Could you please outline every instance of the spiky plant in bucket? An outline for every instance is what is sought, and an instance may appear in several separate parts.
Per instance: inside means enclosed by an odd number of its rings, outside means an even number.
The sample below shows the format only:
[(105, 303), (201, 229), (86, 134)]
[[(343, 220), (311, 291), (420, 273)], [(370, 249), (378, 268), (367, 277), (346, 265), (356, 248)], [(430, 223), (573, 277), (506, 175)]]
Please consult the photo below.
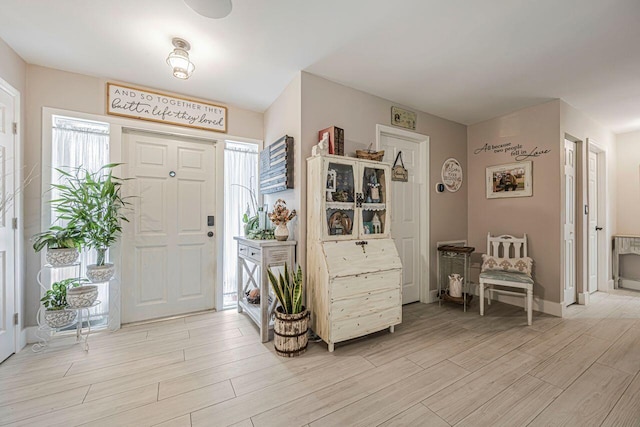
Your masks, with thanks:
[(277, 279), (269, 267), (267, 271), (270, 282), (282, 309), (285, 314), (297, 314), (302, 312), (304, 308), (302, 301), (303, 289), (303, 279), (301, 267), (299, 265), (295, 274), (290, 272), (286, 263), (284, 264), (284, 276), (281, 272)]

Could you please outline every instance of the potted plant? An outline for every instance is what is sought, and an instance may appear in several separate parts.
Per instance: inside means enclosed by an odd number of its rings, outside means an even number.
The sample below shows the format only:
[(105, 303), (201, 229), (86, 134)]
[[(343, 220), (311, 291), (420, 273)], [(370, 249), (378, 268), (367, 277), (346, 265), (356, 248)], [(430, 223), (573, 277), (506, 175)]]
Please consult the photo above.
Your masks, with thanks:
[(279, 241), (286, 241), (289, 236), (289, 231), (287, 227), (287, 223), (297, 215), (295, 210), (290, 211), (286, 206), (286, 202), (282, 199), (278, 199), (275, 204), (272, 212), (269, 216), (270, 220), (276, 225), (276, 229), (274, 230), (274, 234), (275, 238)]
[(274, 334), (274, 345), (277, 354), (286, 357), (292, 357), (300, 355), (306, 351), (308, 340), (307, 334), (309, 314), (302, 301), (303, 291), (303, 278), (302, 271), (299, 265), (295, 274), (289, 271), (287, 263), (285, 263), (284, 274), (280, 273), (277, 279), (269, 267), (267, 270), (268, 276), (279, 304), (275, 311)]
[(90, 281), (86, 279), (68, 279), (70, 286), (67, 287), (66, 296), (67, 304), (69, 308), (84, 308), (92, 306), (98, 297), (99, 291), (97, 285), (84, 285)]
[(52, 283), (51, 289), (47, 290), (41, 301), (45, 309), (44, 317), (48, 326), (52, 328), (62, 328), (68, 326), (75, 320), (77, 313), (75, 310), (67, 308), (67, 289), (70, 287), (78, 286), (82, 283), (82, 279), (70, 278)]
[(107, 164), (94, 173), (81, 168), (74, 168), (72, 173), (56, 169), (65, 179), (65, 183), (53, 185), (59, 192), (59, 198), (52, 201), (60, 219), (68, 221), (70, 225), (78, 226), (84, 238), (85, 247), (95, 249), (97, 253), (97, 263), (87, 266), (87, 277), (93, 282), (104, 282), (110, 280), (115, 270), (114, 265), (106, 262), (106, 252), (118, 239), (122, 231), (121, 221), (128, 221), (123, 212), (124, 208), (129, 204), (121, 194), (123, 180), (112, 175), (112, 169), (120, 164)]
[(63, 266), (72, 264), (77, 261), (79, 254), (78, 250), (82, 243), (83, 237), (80, 229), (72, 225), (67, 227), (53, 226), (48, 230), (35, 235), (33, 238), (34, 242), (33, 247), (36, 253), (47, 247), (46, 258), (47, 262), (53, 266)]

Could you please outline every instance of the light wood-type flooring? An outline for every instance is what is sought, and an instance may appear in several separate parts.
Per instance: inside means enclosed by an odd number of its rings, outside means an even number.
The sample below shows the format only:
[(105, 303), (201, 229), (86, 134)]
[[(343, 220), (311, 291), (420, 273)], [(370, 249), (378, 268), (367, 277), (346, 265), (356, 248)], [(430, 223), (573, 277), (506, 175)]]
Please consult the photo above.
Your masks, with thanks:
[(0, 365), (0, 424), (35, 426), (230, 426), (543, 426), (560, 425), (583, 426), (640, 426), (640, 297), (627, 291), (593, 294), (591, 305), (570, 307), (570, 317), (562, 319), (535, 313), (532, 327), (527, 327), (524, 310), (496, 302), (488, 308), (485, 318), (478, 315), (477, 300), (466, 314), (458, 305), (412, 304), (404, 307), (403, 321), (394, 334), (382, 332), (336, 346), (335, 353), (328, 353), (325, 343), (313, 343), (302, 357), (288, 359), (275, 356), (272, 342), (261, 344), (256, 327), (243, 315), (235, 311), (215, 312), (127, 327), (115, 333), (100, 333), (90, 338), (90, 353), (61, 341), (41, 355), (26, 349)]

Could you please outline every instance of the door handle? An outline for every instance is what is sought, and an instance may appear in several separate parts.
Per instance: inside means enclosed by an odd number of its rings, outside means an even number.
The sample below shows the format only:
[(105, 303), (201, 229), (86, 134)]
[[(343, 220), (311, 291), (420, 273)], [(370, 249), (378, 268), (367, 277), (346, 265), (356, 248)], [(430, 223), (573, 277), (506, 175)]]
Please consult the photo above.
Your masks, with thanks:
[(596, 226), (595, 229), (597, 231), (603, 230), (603, 227)]
[(207, 234), (208, 237), (213, 237), (214, 235), (213, 231), (209, 231)]

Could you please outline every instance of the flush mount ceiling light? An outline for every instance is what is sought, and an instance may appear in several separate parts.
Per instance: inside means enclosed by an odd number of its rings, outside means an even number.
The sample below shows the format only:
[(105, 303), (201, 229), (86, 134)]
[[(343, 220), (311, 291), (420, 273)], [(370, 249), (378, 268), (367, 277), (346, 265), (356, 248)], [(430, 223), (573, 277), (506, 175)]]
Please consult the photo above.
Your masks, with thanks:
[(232, 0), (184, 0), (185, 3), (193, 10), (197, 13), (208, 18), (218, 19), (223, 18), (230, 14), (232, 7)]
[(171, 66), (173, 71), (173, 75), (177, 78), (184, 79), (188, 79), (191, 75), (195, 68), (194, 64), (190, 61), (188, 52), (190, 49), (190, 44), (182, 38), (173, 38), (172, 43), (175, 48), (169, 55), (167, 59), (167, 64)]

